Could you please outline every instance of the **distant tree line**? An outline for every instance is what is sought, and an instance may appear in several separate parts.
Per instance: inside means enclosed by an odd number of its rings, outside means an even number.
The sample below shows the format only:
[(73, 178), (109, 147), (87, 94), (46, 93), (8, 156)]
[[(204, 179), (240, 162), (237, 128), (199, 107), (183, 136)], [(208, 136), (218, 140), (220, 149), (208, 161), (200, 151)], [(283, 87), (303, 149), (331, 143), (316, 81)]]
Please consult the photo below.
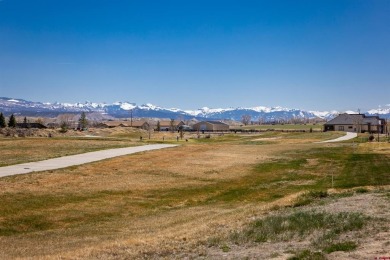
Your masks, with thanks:
[[(35, 123), (29, 123), (26, 117), (24, 117), (22, 125), (21, 123), (17, 123), (15, 115), (12, 113), (9, 117), (8, 122), (7, 120), (2, 112), (0, 112), (0, 128), (5, 128), (7, 127), (12, 128), (19, 127), (26, 128), (30, 128), (31, 125), (35, 124), (39, 124), (44, 125), (43, 119), (39, 118), (38, 118)], [(78, 129), (83, 130), (87, 129), (88, 125), (90, 124), (88, 120), (85, 112), (82, 112), (78, 121)], [(66, 132), (70, 126), (70, 117), (68, 114), (64, 114), (61, 118), (61, 122), (60, 127), (61, 127), (61, 131)]]
[(247, 114), (241, 116), (241, 122), (245, 125), (249, 125), (278, 124), (300, 124), (315, 123), (319, 123), (324, 121), (323, 119), (319, 118), (311, 118), (311, 119), (306, 117), (300, 118), (302, 117), (282, 118), (268, 119), (264, 117), (260, 117), (255, 121), (253, 121), (251, 115)]

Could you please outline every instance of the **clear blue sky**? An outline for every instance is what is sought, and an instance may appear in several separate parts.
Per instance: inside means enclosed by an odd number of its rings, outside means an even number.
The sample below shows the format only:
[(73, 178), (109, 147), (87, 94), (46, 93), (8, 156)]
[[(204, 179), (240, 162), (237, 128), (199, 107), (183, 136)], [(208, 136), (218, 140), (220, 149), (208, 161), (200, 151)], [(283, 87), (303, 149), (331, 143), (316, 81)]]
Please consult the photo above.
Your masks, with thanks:
[(131, 101), (140, 104), (149, 102), (160, 106), (193, 109), (205, 106), (218, 107), (282, 106), (292, 108), (324, 110), (370, 109), (390, 103), (390, 0), (317, 0), (299, 1), (287, 0), (249, 1), (211, 0), (165, 1), (73, 0), (0, 0), (0, 96), (47, 102), (82, 102), (87, 100), (97, 102)]

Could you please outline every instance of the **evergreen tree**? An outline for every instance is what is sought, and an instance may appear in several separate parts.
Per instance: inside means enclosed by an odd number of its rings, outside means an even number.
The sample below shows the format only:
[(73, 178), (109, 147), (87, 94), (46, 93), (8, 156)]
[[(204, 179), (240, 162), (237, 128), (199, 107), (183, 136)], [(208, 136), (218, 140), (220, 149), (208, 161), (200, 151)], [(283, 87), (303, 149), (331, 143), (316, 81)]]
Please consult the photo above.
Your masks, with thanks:
[(0, 113), (0, 128), (2, 128), (6, 127), (6, 123), (3, 113)]
[(59, 131), (62, 133), (66, 133), (68, 131), (68, 127), (69, 127), (67, 123), (64, 121), (63, 121), (60, 126), (61, 130)]
[(81, 116), (79, 120), (79, 125), (81, 130), (83, 130), (87, 128), (88, 124), (88, 119), (87, 121), (85, 112), (82, 112)]
[(15, 114), (11, 114), (10, 119), (9, 117), (8, 127), (14, 127), (12, 128), (16, 127), (16, 119), (14, 115)]

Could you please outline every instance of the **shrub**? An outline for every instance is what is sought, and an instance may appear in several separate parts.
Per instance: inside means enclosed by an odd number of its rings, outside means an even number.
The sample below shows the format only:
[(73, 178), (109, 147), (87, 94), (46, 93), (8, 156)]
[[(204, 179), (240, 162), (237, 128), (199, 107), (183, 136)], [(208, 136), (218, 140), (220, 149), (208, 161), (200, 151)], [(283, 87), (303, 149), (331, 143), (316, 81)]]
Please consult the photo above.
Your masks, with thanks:
[(295, 255), (295, 256), (288, 258), (288, 260), (324, 260), (327, 258), (322, 254), (324, 253), (318, 252), (313, 252), (309, 250), (303, 250)]
[(62, 122), (60, 128), (61, 128), (60, 131), (62, 133), (66, 133), (68, 130), (68, 124), (66, 122)]
[(351, 251), (356, 249), (357, 248), (357, 244), (353, 241), (343, 241), (345, 242), (341, 242), (333, 244), (332, 244), (324, 248), (324, 252), (329, 253), (335, 252), (338, 251)]
[(366, 218), (362, 214), (343, 212), (337, 214), (333, 214), (322, 212), (298, 212), (285, 216), (284, 215), (270, 216), (263, 219), (256, 220), (248, 225), (243, 231), (234, 233), (231, 236), (231, 240), (236, 243), (253, 241), (254, 242), (279, 241), (288, 241), (297, 237), (301, 238), (318, 231), (318, 233), (322, 235), (318, 239), (319, 243), (316, 243), (321, 246), (323, 242), (331, 241), (339, 235), (348, 231), (361, 229), (366, 222)]
[(369, 190), (365, 188), (359, 188), (354, 191), (359, 194), (360, 194), (369, 192)]
[(305, 193), (299, 197), (298, 198), (293, 205), (293, 207), (298, 207), (307, 205), (313, 202), (315, 199), (319, 199), (327, 197), (328, 195), (327, 191), (311, 191), (307, 193)]

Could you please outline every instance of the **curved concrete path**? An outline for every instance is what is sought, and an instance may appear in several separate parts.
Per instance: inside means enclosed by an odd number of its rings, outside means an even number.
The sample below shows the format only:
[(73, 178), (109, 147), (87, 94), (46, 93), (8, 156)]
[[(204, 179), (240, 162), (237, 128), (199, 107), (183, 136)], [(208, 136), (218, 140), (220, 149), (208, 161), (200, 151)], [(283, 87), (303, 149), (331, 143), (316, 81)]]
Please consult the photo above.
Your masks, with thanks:
[(318, 142), (316, 143), (326, 143), (337, 142), (349, 140), (354, 138), (357, 137), (357, 133), (350, 132), (346, 132), (346, 135), (335, 139), (329, 140)]
[(58, 169), (76, 165), (79, 165), (102, 160), (111, 158), (140, 152), (153, 150), (174, 147), (178, 145), (166, 144), (154, 144), (152, 145), (148, 145), (132, 147), (121, 148), (104, 150), (62, 157), (45, 160), (44, 161), (32, 162), (8, 166), (0, 167), (0, 177), (10, 176), (13, 175), (30, 173), (36, 171), (42, 171)]

